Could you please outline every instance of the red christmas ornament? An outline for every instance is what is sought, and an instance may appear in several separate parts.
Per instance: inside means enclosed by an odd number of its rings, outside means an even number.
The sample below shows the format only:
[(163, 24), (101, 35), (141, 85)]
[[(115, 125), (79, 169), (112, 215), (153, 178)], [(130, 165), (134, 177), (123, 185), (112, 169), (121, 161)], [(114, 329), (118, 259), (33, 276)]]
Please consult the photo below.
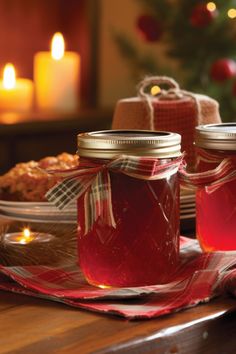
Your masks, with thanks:
[(153, 42), (158, 41), (161, 37), (163, 31), (161, 26), (159, 22), (153, 16), (149, 15), (142, 15), (137, 19), (136, 24), (137, 28), (141, 35), (144, 40), (148, 42)]
[(190, 18), (190, 22), (193, 27), (199, 28), (203, 28), (209, 25), (214, 19), (218, 14), (218, 11), (216, 10), (211, 11), (208, 9), (206, 4), (197, 4), (193, 9)]
[(210, 71), (210, 77), (214, 80), (220, 82), (224, 82), (224, 81), (233, 77), (236, 76), (236, 62), (233, 60), (225, 58), (217, 60), (212, 64)]

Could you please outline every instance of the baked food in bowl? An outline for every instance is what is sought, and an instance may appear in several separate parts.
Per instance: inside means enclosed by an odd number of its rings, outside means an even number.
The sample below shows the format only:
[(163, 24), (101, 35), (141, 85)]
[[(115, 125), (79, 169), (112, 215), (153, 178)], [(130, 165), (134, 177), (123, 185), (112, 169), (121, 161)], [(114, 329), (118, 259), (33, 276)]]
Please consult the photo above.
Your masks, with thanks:
[(45, 196), (46, 192), (60, 180), (58, 176), (46, 174), (46, 170), (61, 170), (73, 168), (77, 166), (79, 162), (78, 160), (78, 156), (63, 152), (57, 156), (52, 156), (46, 157), (38, 161), (32, 161), (15, 164), (17, 165), (0, 177), (0, 199), (3, 200), (18, 201), (41, 202), (46, 201)]

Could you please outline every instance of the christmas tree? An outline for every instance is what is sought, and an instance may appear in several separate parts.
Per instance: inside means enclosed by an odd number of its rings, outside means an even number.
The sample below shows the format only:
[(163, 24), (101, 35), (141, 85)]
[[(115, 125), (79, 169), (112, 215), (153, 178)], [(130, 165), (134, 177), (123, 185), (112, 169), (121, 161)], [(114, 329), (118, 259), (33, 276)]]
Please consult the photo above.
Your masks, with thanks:
[[(141, 12), (136, 22), (137, 40), (143, 40), (151, 45), (162, 41), (167, 44), (166, 56), (175, 59), (179, 63), (181, 76), (173, 75), (181, 84), (184, 89), (209, 95), (219, 101), (223, 120), (228, 121), (236, 120), (236, 0), (230, 0), (225, 1), (219, 0), (213, 2), (194, 0), (138, 0), (141, 4)], [(121, 53), (128, 62), (133, 76), (137, 82), (143, 75), (172, 75), (168, 67), (163, 68), (155, 58), (139, 51), (137, 44), (124, 34), (116, 31), (113, 35)]]

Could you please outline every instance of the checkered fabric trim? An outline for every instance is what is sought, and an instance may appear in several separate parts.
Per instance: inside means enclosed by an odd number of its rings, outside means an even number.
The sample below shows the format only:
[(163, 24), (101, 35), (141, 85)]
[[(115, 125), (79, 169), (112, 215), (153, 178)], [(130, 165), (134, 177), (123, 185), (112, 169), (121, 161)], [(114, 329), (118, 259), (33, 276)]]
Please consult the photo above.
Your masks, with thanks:
[(8, 267), (0, 266), (0, 290), (3, 290), (59, 302), (75, 307), (108, 314), (115, 314), (129, 319), (144, 318), (151, 318), (174, 312), (206, 302), (215, 297), (228, 293), (236, 297), (236, 251), (220, 252), (202, 253), (196, 240), (180, 237), (180, 252), (181, 260), (180, 265), (171, 281), (167, 284), (127, 288), (114, 288), (100, 289), (92, 286), (86, 283), (80, 270), (76, 264), (58, 267), (57, 268), (39, 265), (35, 266), (28, 266)]
[(85, 204), (85, 232), (86, 234), (100, 215), (107, 224), (115, 228), (116, 226), (112, 208), (112, 195), (110, 177), (109, 171), (113, 171), (125, 174), (132, 177), (145, 180), (154, 180), (166, 178), (177, 172), (182, 161), (182, 156), (171, 161), (168, 158), (167, 160), (148, 157), (127, 156), (122, 155), (104, 164), (90, 163), (86, 160), (81, 159), (81, 162), (77, 169), (66, 171), (49, 171), (49, 173), (55, 173), (65, 179), (47, 192), (46, 197), (49, 201), (62, 210), (73, 201), (83, 195)]
[(219, 154), (212, 154), (200, 149), (198, 151), (198, 162), (203, 161), (217, 166), (213, 169), (202, 172), (196, 173), (191, 173), (187, 172), (187, 167), (185, 163), (181, 164), (179, 170), (180, 180), (181, 186), (189, 189), (193, 189), (199, 187), (205, 187), (207, 192), (209, 193), (213, 192), (220, 187), (225, 184), (236, 179), (236, 158), (234, 157), (225, 158)]

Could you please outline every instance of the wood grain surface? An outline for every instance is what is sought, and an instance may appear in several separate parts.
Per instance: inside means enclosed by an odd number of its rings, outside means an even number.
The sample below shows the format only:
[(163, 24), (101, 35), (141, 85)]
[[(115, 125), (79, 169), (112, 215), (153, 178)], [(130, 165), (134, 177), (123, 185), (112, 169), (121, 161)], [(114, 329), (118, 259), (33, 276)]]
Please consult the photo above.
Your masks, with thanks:
[(113, 352), (122, 353), (181, 353), (234, 354), (236, 350), (235, 328), (236, 324), (236, 300), (228, 297), (216, 299), (207, 304), (203, 304), (193, 308), (170, 315), (155, 319), (138, 321), (129, 321), (113, 316), (102, 315), (71, 308), (61, 304), (0, 291), (0, 353), (28, 354), (35, 353), (109, 353)]

